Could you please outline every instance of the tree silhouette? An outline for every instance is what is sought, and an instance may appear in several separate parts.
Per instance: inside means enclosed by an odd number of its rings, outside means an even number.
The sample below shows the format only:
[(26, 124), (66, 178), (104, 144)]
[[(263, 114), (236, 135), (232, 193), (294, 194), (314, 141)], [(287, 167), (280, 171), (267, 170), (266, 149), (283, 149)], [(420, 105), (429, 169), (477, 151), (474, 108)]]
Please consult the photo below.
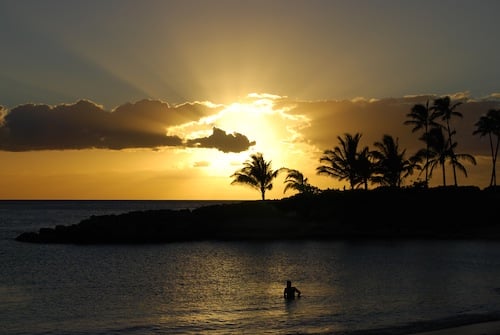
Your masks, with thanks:
[(308, 180), (300, 171), (293, 169), (287, 169), (287, 175), (284, 181), (285, 185), (284, 192), (285, 193), (289, 190), (294, 190), (300, 193), (316, 194), (320, 192), (318, 188), (309, 184)]
[[(437, 128), (432, 128), (426, 136), (425, 141), (429, 142), (429, 156), (430, 158), (427, 164), (430, 168), (429, 175), (430, 178), (434, 169), (437, 165), (440, 165), (442, 169), (443, 186), (446, 186), (446, 182), (445, 163), (448, 162), (454, 167), (459, 169), (467, 178), (467, 172), (465, 166), (460, 163), (460, 160), (465, 160), (475, 165), (476, 161), (472, 155), (466, 154), (458, 154), (453, 150), (458, 146), (456, 142), (450, 144), (444, 135), (441, 127)], [(457, 186), (456, 178), (455, 180), (455, 186)]]
[[(412, 107), (411, 112), (406, 115), (410, 120), (405, 121), (404, 124), (413, 126), (412, 132), (423, 130), (424, 135), (428, 134), (430, 128), (438, 126), (438, 124), (433, 120), (436, 118), (436, 114), (431, 112), (429, 105), (428, 99), (425, 105), (421, 104), (417, 104)], [(429, 148), (426, 142), (426, 147), (424, 152), (425, 161), (424, 166), (426, 166), (425, 171), (425, 187), (429, 186), (428, 185), (429, 177), (428, 165), (429, 155)]]
[(412, 174), (416, 164), (410, 160), (406, 159), (405, 158), (406, 149), (400, 150), (397, 138), (396, 140), (390, 135), (384, 134), (381, 142), (375, 142), (374, 145), (377, 150), (372, 151), (372, 155), (375, 160), (375, 176), (372, 178), (373, 182), (377, 183), (383, 186), (396, 187), (400, 187), (404, 178), (405, 178)]
[(322, 174), (336, 178), (340, 180), (348, 180), (351, 189), (355, 189), (358, 184), (364, 184), (367, 188), (366, 180), (366, 176), (370, 174), (370, 169), (368, 157), (369, 152), (367, 146), (358, 152), (358, 147), (360, 139), (362, 135), (359, 133), (353, 134), (345, 133), (343, 138), (339, 136), (337, 136), (340, 146), (333, 147), (333, 150), (329, 149), (325, 150), (322, 157), (320, 159), (320, 163), (327, 163), (316, 168), (317, 174)]
[(448, 141), (447, 145), (449, 149), (449, 153), (452, 157), (451, 164), (452, 164), (454, 181), (454, 185), (457, 186), (456, 165), (457, 159), (453, 157), (455, 155), (454, 148), (452, 137), (456, 132), (451, 130), (450, 121), (451, 117), (454, 116), (462, 117), (461, 113), (455, 111), (455, 108), (462, 104), (461, 102), (457, 102), (452, 105), (450, 97), (446, 95), (446, 97), (435, 99), (431, 108), (435, 113), (435, 117), (441, 117), (442, 120), (446, 122), (446, 128), (448, 136)]
[(355, 164), (355, 170), (359, 178), (358, 185), (363, 185), (363, 187), (366, 191), (368, 188), (368, 183), (372, 178), (372, 177), (375, 172), (375, 165), (372, 160), (372, 152), (367, 148), (369, 147), (364, 147), (359, 153), (358, 151), (357, 158)]
[[(500, 142), (500, 109), (490, 109), (485, 115), (481, 116), (479, 120), (475, 124), (476, 128), (473, 132), (473, 135), (479, 134), (481, 138), (482, 137), (488, 135), (491, 154), (492, 160), (492, 171), (490, 181), (490, 186), (496, 186), (496, 164)], [(497, 137), (495, 143), (493, 143), (493, 136)]]
[(426, 163), (425, 168), (429, 168), (429, 178), (431, 178), (433, 171), (436, 166), (440, 165), (442, 169), (442, 174), (443, 186), (446, 186), (446, 177), (445, 164), (448, 159), (451, 159), (451, 153), (448, 147), (448, 144), (440, 127), (430, 128), (430, 131), (423, 135), (422, 138), (427, 144), (428, 150), (427, 154), (429, 159)]
[(271, 169), (271, 161), (267, 162), (263, 157), (263, 153), (255, 153), (250, 156), (250, 160), (244, 161), (244, 167), (232, 174), (231, 177), (234, 178), (231, 184), (240, 184), (249, 186), (260, 191), (262, 200), (265, 200), (265, 192), (272, 189), (273, 185), (272, 183), (282, 169), (274, 170)]

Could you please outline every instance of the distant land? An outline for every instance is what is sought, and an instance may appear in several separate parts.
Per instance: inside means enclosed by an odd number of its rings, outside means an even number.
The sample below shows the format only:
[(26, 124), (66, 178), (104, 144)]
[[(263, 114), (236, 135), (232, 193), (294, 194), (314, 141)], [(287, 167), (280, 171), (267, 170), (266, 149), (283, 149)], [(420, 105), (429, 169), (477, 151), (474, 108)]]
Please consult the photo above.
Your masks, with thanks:
[(161, 243), (210, 240), (228, 241), (237, 240), (267, 241), (272, 240), (308, 240), (369, 239), (475, 239), (500, 240), (500, 218), (498, 209), (500, 204), (500, 186), (482, 189), (472, 186), (460, 187), (410, 188), (396, 189), (380, 188), (372, 190), (327, 190), (318, 195), (300, 194), (279, 200), (249, 201), (204, 206), (196, 209), (132, 211), (124, 214), (92, 216), (76, 224), (42, 228), (37, 232), (25, 232), (16, 237), (16, 241), (38, 243), (106, 244)]

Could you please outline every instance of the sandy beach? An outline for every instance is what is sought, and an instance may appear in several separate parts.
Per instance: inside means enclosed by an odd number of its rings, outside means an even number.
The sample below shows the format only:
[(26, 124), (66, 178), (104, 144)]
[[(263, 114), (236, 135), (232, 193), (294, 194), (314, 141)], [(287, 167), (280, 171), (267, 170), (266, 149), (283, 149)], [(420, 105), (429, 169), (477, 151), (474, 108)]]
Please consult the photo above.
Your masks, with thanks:
[(456, 327), (433, 331), (418, 333), (413, 334), (415, 335), (500, 335), (500, 321), (493, 321), (491, 322), (486, 322)]

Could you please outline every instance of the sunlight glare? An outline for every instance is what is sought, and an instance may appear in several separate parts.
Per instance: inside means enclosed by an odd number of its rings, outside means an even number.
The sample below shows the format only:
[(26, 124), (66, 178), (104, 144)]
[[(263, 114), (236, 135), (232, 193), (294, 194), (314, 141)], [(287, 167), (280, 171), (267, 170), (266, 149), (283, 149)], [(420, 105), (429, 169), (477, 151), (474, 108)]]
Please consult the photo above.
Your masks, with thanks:
[[(212, 178), (227, 178), (229, 184), (231, 175), (243, 166), (253, 153), (261, 152), (266, 160), (271, 162), (271, 168), (275, 170), (284, 167), (297, 169), (304, 173), (312, 181), (317, 181), (314, 169), (305, 169), (304, 166), (315, 166), (321, 151), (306, 141), (302, 133), (303, 129), (310, 127), (310, 119), (304, 115), (289, 113), (289, 110), (294, 107), (281, 103), (278, 107), (276, 102), (282, 97), (269, 94), (254, 94), (247, 95), (245, 99), (241, 99), (228, 105), (215, 114), (200, 119), (200, 120), (169, 128), (167, 131), (168, 135), (178, 135), (183, 138), (189, 139), (210, 136), (214, 127), (221, 129), (229, 134), (239, 133), (245, 136), (251, 141), (255, 141), (255, 145), (242, 152), (223, 152), (215, 149), (185, 148), (181, 150), (190, 153), (184, 157), (189, 160), (190, 167)], [(278, 181), (276, 185), (278, 193), (282, 192), (282, 187), (277, 186), (282, 182)]]

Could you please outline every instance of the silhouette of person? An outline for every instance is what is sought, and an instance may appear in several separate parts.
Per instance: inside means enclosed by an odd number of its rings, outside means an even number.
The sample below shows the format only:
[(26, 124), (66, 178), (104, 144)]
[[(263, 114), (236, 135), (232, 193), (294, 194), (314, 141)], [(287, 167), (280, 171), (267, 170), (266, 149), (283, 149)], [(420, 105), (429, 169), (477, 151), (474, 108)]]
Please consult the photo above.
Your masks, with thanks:
[(284, 290), (284, 298), (287, 299), (295, 299), (295, 293), (297, 293), (297, 297), (300, 297), (301, 295), (301, 291), (295, 287), (293, 286), (291, 286), (291, 281), (289, 280), (287, 280), (287, 285)]

